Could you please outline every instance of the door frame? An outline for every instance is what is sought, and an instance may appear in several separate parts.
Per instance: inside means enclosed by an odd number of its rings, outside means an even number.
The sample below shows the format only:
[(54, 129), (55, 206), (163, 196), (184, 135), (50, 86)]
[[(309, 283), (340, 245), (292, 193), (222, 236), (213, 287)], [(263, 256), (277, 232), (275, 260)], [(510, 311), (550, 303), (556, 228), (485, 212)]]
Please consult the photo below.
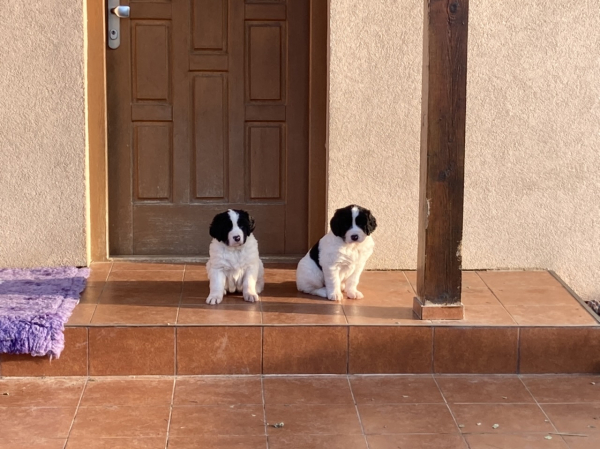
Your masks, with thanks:
[[(87, 154), (86, 161), (88, 177), (86, 191), (88, 205), (87, 228), (88, 262), (110, 260), (109, 249), (108, 218), (107, 120), (108, 108), (106, 97), (106, 10), (105, 1), (85, 0), (84, 26), (86, 33), (85, 61)], [(327, 202), (328, 122), (329, 42), (329, 0), (309, 0), (310, 6), (309, 77), (309, 167), (308, 194), (308, 238), (309, 244), (318, 240), (327, 230)]]

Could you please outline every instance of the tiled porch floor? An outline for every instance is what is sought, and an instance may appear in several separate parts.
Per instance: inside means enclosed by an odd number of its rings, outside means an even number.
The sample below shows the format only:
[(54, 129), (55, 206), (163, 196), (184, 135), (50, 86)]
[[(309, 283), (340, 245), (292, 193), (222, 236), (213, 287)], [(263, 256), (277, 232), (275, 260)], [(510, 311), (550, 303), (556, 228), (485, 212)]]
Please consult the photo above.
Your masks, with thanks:
[[(200, 448), (223, 449), (306, 449), (321, 448), (344, 449), (523, 449), (594, 449), (600, 447), (600, 376), (462, 376), (425, 375), (421, 376), (334, 376), (290, 377), (264, 376), (224, 377), (84, 378), (0, 379), (0, 449), (135, 449), (183, 449)], [(282, 422), (284, 427), (276, 428), (272, 425)]]
[(591, 326), (599, 324), (548, 271), (495, 272), (491, 271), (463, 272), (463, 302), (465, 306), (465, 320), (435, 322), (415, 319), (412, 310), (416, 273), (397, 271), (364, 272), (359, 287), (366, 297), (361, 300), (345, 300), (337, 303), (298, 293), (295, 286), (295, 266), (267, 266), (265, 277), (266, 285), (261, 302), (256, 304), (245, 303), (239, 295), (227, 296), (221, 305), (209, 306), (205, 304), (209, 286), (204, 265), (128, 263), (93, 263), (88, 286), (68, 325), (73, 326), (148, 325), (385, 325), (427, 325), (436, 324), (482, 326)]

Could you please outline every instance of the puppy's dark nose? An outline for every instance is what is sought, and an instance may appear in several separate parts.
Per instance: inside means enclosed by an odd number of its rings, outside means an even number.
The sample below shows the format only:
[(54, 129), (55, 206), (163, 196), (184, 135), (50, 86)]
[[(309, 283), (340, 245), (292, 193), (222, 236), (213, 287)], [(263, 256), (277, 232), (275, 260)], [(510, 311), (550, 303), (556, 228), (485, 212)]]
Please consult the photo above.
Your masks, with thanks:
[(351, 240), (353, 241), (357, 241), (359, 238), (360, 237), (356, 234), (352, 234), (354, 235), (351, 235)]
[(241, 237), (236, 235), (237, 236), (233, 236), (233, 240), (236, 242), (239, 242), (241, 239)]

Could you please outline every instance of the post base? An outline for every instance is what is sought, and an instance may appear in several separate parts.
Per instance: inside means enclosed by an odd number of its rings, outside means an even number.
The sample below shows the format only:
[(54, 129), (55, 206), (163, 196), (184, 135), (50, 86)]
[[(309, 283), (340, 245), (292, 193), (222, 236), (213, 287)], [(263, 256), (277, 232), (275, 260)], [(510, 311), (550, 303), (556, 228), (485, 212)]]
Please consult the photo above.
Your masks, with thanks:
[(423, 304), (419, 297), (414, 297), (413, 304), (413, 311), (420, 320), (460, 320), (464, 319), (464, 307), (462, 303), (450, 305), (445, 305)]

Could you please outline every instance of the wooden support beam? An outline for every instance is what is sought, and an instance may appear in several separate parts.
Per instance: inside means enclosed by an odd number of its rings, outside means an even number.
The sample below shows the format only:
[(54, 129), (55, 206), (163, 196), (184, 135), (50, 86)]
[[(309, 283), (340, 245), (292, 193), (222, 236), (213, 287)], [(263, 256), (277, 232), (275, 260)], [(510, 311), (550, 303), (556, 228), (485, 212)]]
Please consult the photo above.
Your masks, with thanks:
[(424, 35), (420, 192), (417, 286), (417, 297), (414, 302), (414, 311), (421, 319), (463, 319), (463, 309), (461, 302), (461, 252), (463, 221), (465, 131), (467, 67), (468, 0), (424, 0)]

